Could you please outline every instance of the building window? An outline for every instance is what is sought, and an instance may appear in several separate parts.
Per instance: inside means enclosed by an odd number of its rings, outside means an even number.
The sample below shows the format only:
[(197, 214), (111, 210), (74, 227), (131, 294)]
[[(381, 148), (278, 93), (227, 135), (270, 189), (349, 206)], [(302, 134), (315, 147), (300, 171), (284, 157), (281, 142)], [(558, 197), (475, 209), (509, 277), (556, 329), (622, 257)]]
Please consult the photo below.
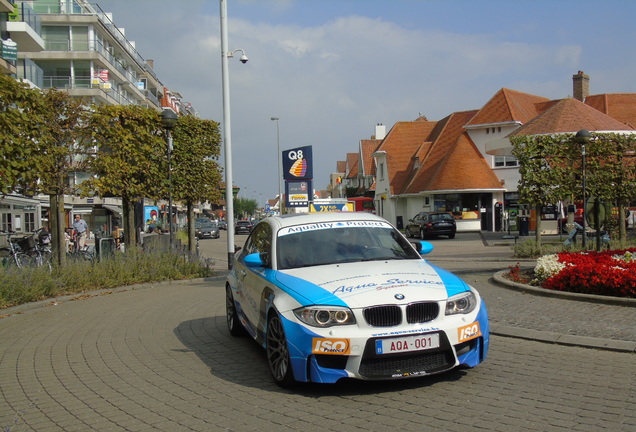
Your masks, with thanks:
[(495, 156), (494, 161), (494, 167), (515, 167), (519, 166), (518, 160), (514, 157), (512, 156)]
[(384, 180), (384, 163), (380, 163), (379, 166), (379, 178), (380, 180)]
[(12, 231), (13, 231), (12, 219), (12, 215), (9, 213), (1, 213), (0, 223), (2, 230), (7, 232)]
[(33, 213), (25, 213), (24, 216), (24, 221), (25, 219), (24, 226), (24, 232), (29, 232), (27, 233), (33, 232), (36, 230), (35, 221), (35, 214)]

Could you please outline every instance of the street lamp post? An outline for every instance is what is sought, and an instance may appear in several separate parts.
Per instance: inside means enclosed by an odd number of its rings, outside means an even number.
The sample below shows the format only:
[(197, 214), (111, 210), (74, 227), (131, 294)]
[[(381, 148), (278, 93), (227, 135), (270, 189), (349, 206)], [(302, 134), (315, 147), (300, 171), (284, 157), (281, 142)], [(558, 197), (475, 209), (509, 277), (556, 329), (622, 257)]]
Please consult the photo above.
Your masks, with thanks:
[(172, 251), (173, 243), (173, 238), (172, 193), (171, 157), (173, 142), (171, 132), (175, 125), (176, 125), (177, 117), (176, 113), (170, 109), (164, 109), (161, 116), (162, 124), (166, 131), (167, 137), (167, 151), (168, 173), (169, 195), (169, 209), (168, 213), (169, 227), (169, 242), (170, 248)]
[(276, 122), (277, 140), (277, 160), (278, 164), (277, 173), (278, 198), (279, 215), (280, 214), (282, 209), (281, 202), (282, 198), (281, 191), (281, 175), (280, 166), (281, 162), (280, 145), (279, 122), (279, 117), (271, 117), (271, 120)]
[(225, 158), (226, 206), (226, 218), (228, 226), (227, 233), (227, 241), (228, 269), (232, 269), (235, 251), (234, 238), (234, 217), (233, 194), (231, 129), (230, 106), (228, 58), (233, 58), (235, 53), (240, 51), (242, 55), (240, 58), (241, 63), (246, 64), (248, 59), (245, 53), (241, 48), (233, 51), (228, 51), (227, 10), (227, 0), (220, 0), (220, 18), (222, 69), (223, 119), (224, 148)]
[(589, 142), (591, 138), (591, 134), (588, 130), (582, 129), (577, 132), (575, 136), (575, 141), (581, 145), (582, 159), (582, 183), (583, 205), (583, 233), (582, 244), (584, 250), (586, 247), (587, 230), (586, 211), (586, 146)]

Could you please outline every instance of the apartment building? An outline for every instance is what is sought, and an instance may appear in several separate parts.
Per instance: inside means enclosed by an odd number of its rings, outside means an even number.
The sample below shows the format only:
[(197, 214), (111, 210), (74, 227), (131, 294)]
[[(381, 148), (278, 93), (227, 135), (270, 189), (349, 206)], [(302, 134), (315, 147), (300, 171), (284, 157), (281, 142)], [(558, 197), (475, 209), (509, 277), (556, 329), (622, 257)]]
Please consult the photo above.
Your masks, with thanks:
[[(0, 18), (2, 22), (2, 39), (17, 42), (17, 56), (6, 64), (0, 61), (2, 71), (41, 89), (55, 88), (83, 98), (92, 103), (118, 105), (136, 105), (154, 108), (159, 112), (168, 108), (178, 114), (196, 114), (191, 104), (183, 102), (180, 94), (165, 87), (153, 70), (154, 62), (143, 58), (137, 49), (134, 41), (127, 39), (124, 29), (116, 26), (112, 14), (103, 11), (97, 3), (80, 0), (48, 0), (22, 1), (0, 0)], [(117, 198), (81, 198), (77, 196), (66, 196), (65, 203), (69, 225), (73, 214), (81, 214), (88, 222), (91, 229), (111, 230), (121, 216), (121, 201)], [(35, 214), (34, 228), (39, 228), (39, 218), (46, 224), (48, 205), (47, 197), (40, 197), (41, 214)], [(87, 177), (87, 173), (77, 173), (71, 182), (79, 184)], [(15, 223), (11, 223), (11, 229), (30, 230), (31, 226), (16, 227)], [(16, 214), (11, 207), (12, 214), (4, 218), (14, 221)]]

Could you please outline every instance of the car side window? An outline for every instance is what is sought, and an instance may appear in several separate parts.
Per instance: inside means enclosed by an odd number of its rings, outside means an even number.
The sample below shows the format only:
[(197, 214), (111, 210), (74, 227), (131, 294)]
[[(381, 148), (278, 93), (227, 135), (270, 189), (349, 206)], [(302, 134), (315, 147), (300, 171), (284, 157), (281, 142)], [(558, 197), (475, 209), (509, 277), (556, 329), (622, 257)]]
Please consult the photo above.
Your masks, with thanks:
[(267, 223), (263, 223), (254, 228), (254, 229), (247, 240), (241, 254), (241, 258), (253, 253), (261, 253), (261, 258), (264, 262), (266, 267), (270, 267), (272, 234), (271, 228)]

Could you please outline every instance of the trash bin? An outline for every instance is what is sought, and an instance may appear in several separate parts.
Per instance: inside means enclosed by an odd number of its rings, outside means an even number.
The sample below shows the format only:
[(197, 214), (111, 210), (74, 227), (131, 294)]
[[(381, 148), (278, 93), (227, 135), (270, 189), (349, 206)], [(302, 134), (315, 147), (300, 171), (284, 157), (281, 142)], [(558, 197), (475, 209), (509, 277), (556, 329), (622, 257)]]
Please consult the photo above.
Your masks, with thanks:
[(402, 230), (404, 228), (403, 223), (403, 217), (401, 216), (397, 216), (396, 223), (396, 227), (398, 230)]
[(526, 216), (523, 216), (519, 217), (519, 236), (529, 236), (529, 218)]

